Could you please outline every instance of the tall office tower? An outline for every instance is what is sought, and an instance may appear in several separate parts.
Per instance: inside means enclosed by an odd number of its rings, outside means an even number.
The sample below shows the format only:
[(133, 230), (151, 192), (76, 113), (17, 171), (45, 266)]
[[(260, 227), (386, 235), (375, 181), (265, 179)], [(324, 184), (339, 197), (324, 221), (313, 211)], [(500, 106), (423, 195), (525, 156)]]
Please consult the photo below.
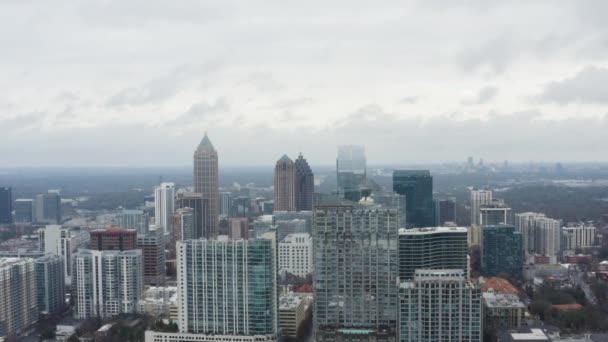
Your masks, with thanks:
[(449, 222), (456, 223), (456, 206), (455, 199), (434, 199), (434, 204), (435, 226), (442, 226)]
[(229, 217), (232, 203), (232, 196), (231, 192), (221, 192), (220, 194), (219, 209), (219, 214), (224, 217)]
[(0, 258), (0, 339), (11, 334), (17, 334), (23, 331), (38, 320), (38, 311), (36, 285), (36, 278), (34, 260), (30, 258)]
[(522, 234), (522, 248), (526, 256), (530, 256), (535, 254), (549, 257), (549, 263), (556, 263), (559, 256), (561, 247), (562, 229), (561, 221), (549, 218), (543, 214), (529, 213), (515, 214), (515, 224), (516, 230)]
[(213, 232), (206, 229), (211, 228), (205, 223), (208, 223), (209, 209), (209, 201), (203, 198), (202, 194), (198, 193), (180, 193), (177, 197), (177, 209), (189, 208), (192, 209), (193, 219), (193, 229), (189, 238), (194, 239), (203, 238), (208, 238), (212, 237)]
[(48, 193), (36, 195), (35, 200), (35, 210), (36, 222), (40, 223), (59, 224), (62, 218), (61, 205), (61, 198), (59, 194), (54, 192), (48, 192)]
[(482, 229), (481, 259), (482, 265), (482, 274), (485, 276), (496, 276), (503, 273), (519, 277), (521, 276), (523, 267), (522, 234), (516, 231), (514, 226), (510, 225), (497, 225), (493, 226), (484, 226)]
[(205, 134), (194, 154), (194, 191), (201, 194), (203, 201), (208, 203), (208, 209), (204, 218), (202, 231), (206, 233), (201, 237), (216, 237), (218, 233), (219, 205), (219, 187), (218, 164), (218, 155), (206, 133)]
[(155, 187), (154, 191), (155, 201), (155, 225), (162, 227), (165, 233), (169, 233), (171, 228), (171, 219), (173, 214), (175, 210), (175, 183), (161, 183), (159, 187)]
[(141, 297), (143, 290), (143, 275), (142, 250), (110, 251), (100, 251), (81, 249), (74, 254), (72, 291), (75, 295), (74, 317), (78, 319), (85, 319), (93, 317), (110, 318), (121, 314), (136, 313), (137, 303)]
[(297, 211), (308, 211), (312, 210), (312, 202), (314, 190), (314, 175), (306, 159), (304, 159), (301, 153), (300, 153), (294, 164), (295, 164), (295, 203)]
[(273, 242), (265, 239), (233, 240), (221, 236), (216, 240), (190, 240), (178, 242), (177, 247), (178, 324), (180, 333), (201, 334), (209, 335), (207, 341), (213, 341), (211, 335), (217, 335), (218, 341), (234, 341), (236, 337), (243, 336), (243, 341), (247, 340), (247, 336), (256, 336), (256, 341), (275, 340), (278, 332), (277, 304), (278, 298), (276, 275), (276, 257)]
[(314, 317), (315, 341), (324, 341), (351, 340), (366, 335), (375, 341), (394, 341), (396, 332), (397, 311), (398, 237), (398, 211), (393, 209), (381, 209), (358, 205), (325, 204), (315, 205), (313, 229), (313, 260), (314, 267), (313, 284), (315, 301), (313, 318)]
[(149, 229), (149, 224), (148, 213), (142, 210), (127, 210), (125, 209), (115, 216), (115, 224), (120, 227), (129, 229), (133, 229), (137, 231), (137, 234), (146, 234)]
[(568, 251), (573, 252), (577, 249), (582, 248), (589, 248), (595, 246), (595, 240), (596, 228), (594, 225), (581, 223), (581, 224), (569, 226), (563, 228), (564, 244), (563, 243), (564, 250)]
[(240, 239), (248, 239), (249, 235), (249, 222), (247, 218), (229, 218), (228, 221), (229, 228), (228, 234), (229, 238), (237, 240)]
[(482, 329), (482, 313), (481, 288), (467, 281), (465, 272), (461, 270), (446, 269), (444, 270), (416, 270), (413, 281), (401, 283), (399, 290), (399, 338), (399, 342), (470, 341), (481, 342), (483, 338)]
[(238, 196), (233, 198), (231, 202), (230, 217), (249, 217), (250, 213), (251, 203), (251, 198), (247, 196)]
[(436, 227), (432, 228), (399, 229), (399, 278), (400, 282), (412, 280), (417, 269), (461, 269), (468, 275), (468, 256), (467, 229), (464, 227)]
[(511, 208), (506, 205), (503, 200), (496, 199), (492, 199), (491, 203), (483, 204), (479, 205), (480, 218), (479, 220), (480, 226), (491, 225), (507, 224), (511, 224)]
[(295, 211), (296, 207), (295, 198), (296, 200), (295, 183), (295, 166), (292, 160), (287, 155), (283, 155), (276, 163), (274, 177), (275, 210), (290, 211)]
[(361, 189), (366, 185), (367, 179), (367, 166), (365, 154), (365, 150), (363, 146), (350, 145), (338, 146), (338, 154), (336, 162), (337, 178), (337, 193), (343, 198), (352, 201), (357, 202), (362, 198)]
[(46, 255), (35, 260), (35, 267), (38, 309), (40, 313), (47, 315), (61, 312), (65, 307), (65, 277), (64, 264), (60, 256), (56, 255)]
[(481, 205), (488, 204), (492, 202), (492, 191), (488, 190), (482, 190), (470, 189), (471, 215), (471, 225), (480, 226), (480, 209)]
[(81, 231), (72, 231), (59, 225), (48, 225), (44, 228), (39, 230), (40, 250), (48, 254), (52, 254), (59, 255), (62, 259), (65, 276), (65, 280), (66, 284), (70, 284), (71, 279), (72, 254), (80, 247), (83, 247), (88, 241), (87, 232)]
[(308, 233), (300, 233), (298, 234), (291, 234), (287, 236), (283, 240), (278, 242), (279, 254), (279, 269), (293, 274), (300, 277), (305, 277), (313, 272), (313, 268), (312, 251), (313, 247), (312, 238)]
[(0, 187), (0, 224), (13, 224), (12, 210), (13, 212), (12, 203), (12, 188), (8, 187)]
[(15, 210), (14, 221), (17, 223), (30, 223), (34, 221), (34, 201), (31, 199), (16, 199), (14, 208)]
[(405, 227), (407, 220), (407, 209), (406, 196), (397, 194), (392, 192), (373, 192), (371, 196), (375, 204), (379, 204), (386, 209), (394, 209), (398, 210), (399, 222), (399, 227)]
[(95, 250), (120, 250), (118, 251), (137, 249), (137, 232), (131, 229), (117, 228), (111, 227), (113, 228), (97, 229), (90, 231), (90, 249)]
[(434, 226), (433, 203), (433, 179), (428, 170), (397, 170), (393, 172), (393, 191), (399, 194), (406, 196), (407, 208), (407, 221), (404, 227), (409, 228), (421, 228)]
[(174, 241), (187, 240), (191, 239), (195, 239), (194, 235), (195, 231), (195, 220), (194, 209), (189, 207), (179, 208), (174, 215), (173, 227), (173, 231)]
[(151, 229), (147, 234), (137, 235), (137, 249), (142, 249), (144, 283), (150, 285), (155, 285), (157, 286), (165, 284), (165, 276), (166, 272), (165, 267), (165, 243), (163, 231), (161, 227), (156, 226), (155, 229)]

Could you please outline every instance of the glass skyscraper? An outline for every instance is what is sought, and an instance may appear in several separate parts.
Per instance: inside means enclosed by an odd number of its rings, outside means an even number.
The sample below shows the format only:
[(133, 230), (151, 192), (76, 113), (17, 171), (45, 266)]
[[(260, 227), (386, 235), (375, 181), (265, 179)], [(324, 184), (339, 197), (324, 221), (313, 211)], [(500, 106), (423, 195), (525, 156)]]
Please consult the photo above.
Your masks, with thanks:
[(337, 177), (337, 193), (343, 198), (352, 201), (357, 202), (362, 198), (361, 191), (366, 183), (367, 167), (364, 147), (362, 146), (350, 145), (338, 146), (338, 155), (336, 163)]
[(295, 168), (295, 202), (297, 211), (301, 211), (305, 210), (308, 211), (312, 210), (312, 203), (314, 188), (314, 175), (306, 159), (302, 158), (304, 157), (300, 153), (294, 164)]
[(376, 341), (394, 341), (396, 335), (397, 309), (397, 278), (398, 211), (394, 209), (380, 209), (371, 206), (355, 205), (326, 204), (315, 206), (313, 222), (313, 256), (315, 268), (313, 278), (315, 303), (314, 308), (315, 341), (343, 341), (360, 340), (364, 335)]
[(12, 189), (9, 187), (0, 187), (0, 224), (13, 224), (12, 211)]
[(523, 261), (523, 240), (521, 232), (516, 231), (514, 226), (510, 225), (496, 225), (492, 226), (482, 226), (482, 274), (485, 276), (496, 276), (503, 273), (519, 277), (522, 273)]
[(415, 227), (420, 228), (434, 226), (433, 191), (433, 179), (428, 170), (397, 170), (393, 172), (393, 191), (399, 194), (406, 196), (407, 210), (406, 220), (407, 218), (406, 228), (411, 228)]

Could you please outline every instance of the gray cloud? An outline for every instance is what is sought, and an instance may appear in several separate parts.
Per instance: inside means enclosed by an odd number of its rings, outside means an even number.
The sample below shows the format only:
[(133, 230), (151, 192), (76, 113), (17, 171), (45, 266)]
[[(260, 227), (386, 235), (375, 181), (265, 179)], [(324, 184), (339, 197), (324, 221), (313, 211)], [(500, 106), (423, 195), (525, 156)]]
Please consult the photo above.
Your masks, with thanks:
[(574, 76), (560, 81), (555, 81), (548, 84), (539, 96), (540, 101), (551, 102), (560, 104), (577, 103), (608, 104), (608, 98), (608, 69), (594, 66), (587, 66)]
[(420, 97), (418, 96), (407, 96), (400, 99), (399, 104), (416, 104), (420, 99)]

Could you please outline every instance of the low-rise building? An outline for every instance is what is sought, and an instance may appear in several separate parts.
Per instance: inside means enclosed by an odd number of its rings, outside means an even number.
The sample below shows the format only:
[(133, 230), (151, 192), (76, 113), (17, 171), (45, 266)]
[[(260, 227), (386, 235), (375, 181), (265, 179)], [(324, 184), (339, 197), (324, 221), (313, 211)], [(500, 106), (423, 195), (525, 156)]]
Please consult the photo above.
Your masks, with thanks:
[(138, 303), (138, 313), (145, 314), (158, 318), (166, 318), (174, 322), (176, 322), (178, 318), (177, 295), (177, 287), (150, 287), (144, 291), (142, 299)]
[(285, 337), (296, 337), (299, 329), (306, 317), (306, 313), (308, 308), (304, 299), (303, 298), (292, 293), (287, 293), (289, 294), (281, 295), (279, 302), (279, 326), (281, 330), (281, 335)]
[(513, 294), (508, 294), (496, 293), (493, 291), (483, 292), (484, 316), (484, 326), (496, 331), (504, 329), (520, 328), (524, 323), (524, 319), (526, 311), (526, 306), (520, 301), (518, 296)]

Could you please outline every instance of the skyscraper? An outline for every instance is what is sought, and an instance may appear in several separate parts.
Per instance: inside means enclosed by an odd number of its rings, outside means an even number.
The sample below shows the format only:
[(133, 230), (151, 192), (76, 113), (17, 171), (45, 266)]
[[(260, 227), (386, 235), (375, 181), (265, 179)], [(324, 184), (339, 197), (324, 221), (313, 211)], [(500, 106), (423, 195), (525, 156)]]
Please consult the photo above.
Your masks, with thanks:
[(395, 192), (374, 192), (370, 195), (376, 205), (378, 204), (387, 209), (394, 209), (398, 210), (399, 222), (399, 228), (405, 227), (407, 220), (407, 209), (406, 196), (394, 193)]
[(136, 230), (138, 234), (147, 234), (149, 227), (148, 213), (141, 210), (126, 210), (126, 209), (116, 215), (115, 221), (116, 225), (123, 228), (132, 229)]
[(302, 154), (299, 155), (295, 162), (295, 201), (297, 211), (308, 211), (312, 210), (312, 203), (314, 188), (314, 175), (306, 159), (303, 158)]
[(397, 210), (355, 205), (326, 204), (314, 207), (313, 246), (314, 270), (313, 283), (315, 303), (314, 316), (315, 341), (327, 341), (346, 340), (364, 335), (372, 335), (375, 341), (391, 341), (395, 339), (397, 318), (397, 273), (398, 215)]
[(456, 204), (454, 199), (434, 199), (434, 204), (435, 226), (442, 226), (449, 222), (456, 223)]
[(488, 204), (492, 202), (492, 191), (488, 190), (482, 190), (470, 189), (471, 215), (471, 225), (480, 226), (480, 209), (481, 205)]
[(338, 147), (338, 156), (336, 161), (337, 181), (337, 192), (342, 198), (356, 202), (360, 200), (362, 196), (361, 191), (366, 184), (367, 167), (364, 147), (355, 145), (344, 145)]
[(98, 251), (81, 249), (74, 254), (73, 267), (74, 278), (72, 282), (75, 304), (74, 316), (78, 319), (86, 319), (91, 317), (110, 318), (120, 314), (135, 313), (138, 301), (141, 297), (143, 290), (143, 275), (142, 250), (112, 251)]
[(477, 286), (466, 280), (466, 274), (462, 269), (426, 270), (422, 269), (415, 272), (413, 281), (401, 283), (399, 291), (399, 342), (472, 341), (482, 342), (482, 312), (481, 289)]
[(36, 284), (36, 278), (34, 260), (30, 258), (0, 258), (0, 339), (14, 333), (18, 333), (23, 331), (38, 320), (38, 312)]
[(404, 227), (409, 228), (418, 227), (416, 228), (430, 227), (434, 226), (433, 203), (433, 199), (432, 195), (433, 189), (433, 179), (428, 170), (397, 170), (393, 172), (393, 191), (399, 194), (406, 196), (407, 209), (407, 213), (406, 217), (407, 221)]
[[(202, 194), (198, 193), (179, 193), (177, 199), (177, 209), (191, 208), (193, 217), (192, 224), (192, 230), (188, 231), (188, 239), (209, 238), (213, 237), (213, 232), (207, 229), (210, 228), (208, 219), (210, 206), (208, 199), (203, 198)], [(185, 235), (182, 235), (182, 239), (186, 239)]]
[(496, 276), (502, 273), (512, 275), (517, 277), (521, 276), (523, 267), (522, 234), (516, 231), (514, 226), (510, 225), (496, 225), (494, 226), (483, 226), (482, 231), (481, 259), (482, 265), (482, 274), (485, 276)]
[(137, 234), (136, 230), (112, 227), (110, 228), (92, 230), (90, 233), (90, 249), (95, 250), (119, 250), (119, 251), (136, 249), (137, 241)]
[(511, 208), (506, 205), (503, 200), (496, 199), (492, 199), (490, 203), (479, 205), (479, 211), (480, 217), (479, 222), (480, 226), (491, 225), (507, 224), (511, 224)]
[(190, 240), (177, 242), (177, 250), (178, 272), (177, 276), (178, 298), (178, 324), (180, 333), (186, 333), (227, 336), (257, 336), (261, 342), (276, 338), (278, 331), (277, 304), (278, 296), (276, 278), (276, 252), (272, 241), (264, 239), (240, 240), (229, 240), (221, 237), (217, 240)]
[(200, 194), (203, 201), (208, 203), (208, 208), (207, 215), (203, 217), (202, 231), (207, 235), (202, 235), (209, 238), (217, 236), (218, 232), (219, 208), (219, 187), (218, 164), (218, 154), (208, 137), (206, 133), (194, 153), (193, 162), (194, 160), (194, 191)]
[(295, 185), (296, 187), (295, 178), (296, 174), (295, 170), (295, 166), (293, 162), (287, 155), (283, 155), (276, 163), (274, 177), (275, 210), (282, 211), (296, 211), (296, 204), (295, 202), (296, 198)]
[(283, 241), (278, 242), (279, 254), (279, 270), (283, 270), (303, 278), (312, 273), (313, 269), (312, 250), (312, 237), (306, 233), (298, 233), (287, 235)]
[(52, 314), (60, 312), (65, 306), (65, 274), (63, 261), (59, 255), (46, 255), (35, 260), (36, 281), (38, 309), (42, 314)]
[(72, 273), (72, 255), (77, 249), (88, 242), (89, 233), (81, 231), (72, 231), (59, 225), (48, 225), (44, 228), (39, 230), (40, 250), (48, 254), (53, 254), (58, 255), (61, 257), (65, 274), (65, 280), (66, 284), (70, 284)]
[(230, 216), (230, 212), (232, 201), (232, 196), (231, 192), (221, 192), (220, 195), (219, 210), (219, 214), (224, 217), (226, 217)]
[(13, 224), (12, 211), (13, 211), (12, 206), (12, 189), (9, 187), (0, 187), (0, 224)]
[(515, 229), (522, 234), (522, 249), (526, 256), (536, 254), (549, 257), (550, 263), (556, 263), (560, 253), (562, 237), (562, 225), (560, 220), (549, 218), (543, 214), (537, 213), (523, 213), (515, 215)]
[(165, 266), (165, 244), (164, 235), (162, 229), (158, 226), (154, 229), (150, 229), (147, 234), (137, 234), (137, 248), (142, 250), (144, 283), (152, 285), (164, 285), (166, 271)]
[(154, 191), (155, 201), (155, 221), (156, 225), (162, 227), (163, 231), (166, 233), (170, 232), (171, 226), (171, 219), (175, 210), (175, 183), (161, 183), (159, 187), (155, 187)]
[(16, 199), (14, 208), (15, 210), (14, 221), (17, 223), (30, 223), (34, 221), (34, 201), (31, 199)]
[(399, 276), (400, 282), (413, 280), (415, 271), (419, 269), (460, 269), (468, 273), (468, 254), (467, 231), (466, 227), (435, 227), (429, 228), (399, 229)]
[(61, 223), (62, 216), (61, 207), (61, 198), (59, 194), (55, 192), (48, 192), (48, 193), (36, 195), (35, 202), (35, 212), (36, 222), (41, 223), (57, 224)]

